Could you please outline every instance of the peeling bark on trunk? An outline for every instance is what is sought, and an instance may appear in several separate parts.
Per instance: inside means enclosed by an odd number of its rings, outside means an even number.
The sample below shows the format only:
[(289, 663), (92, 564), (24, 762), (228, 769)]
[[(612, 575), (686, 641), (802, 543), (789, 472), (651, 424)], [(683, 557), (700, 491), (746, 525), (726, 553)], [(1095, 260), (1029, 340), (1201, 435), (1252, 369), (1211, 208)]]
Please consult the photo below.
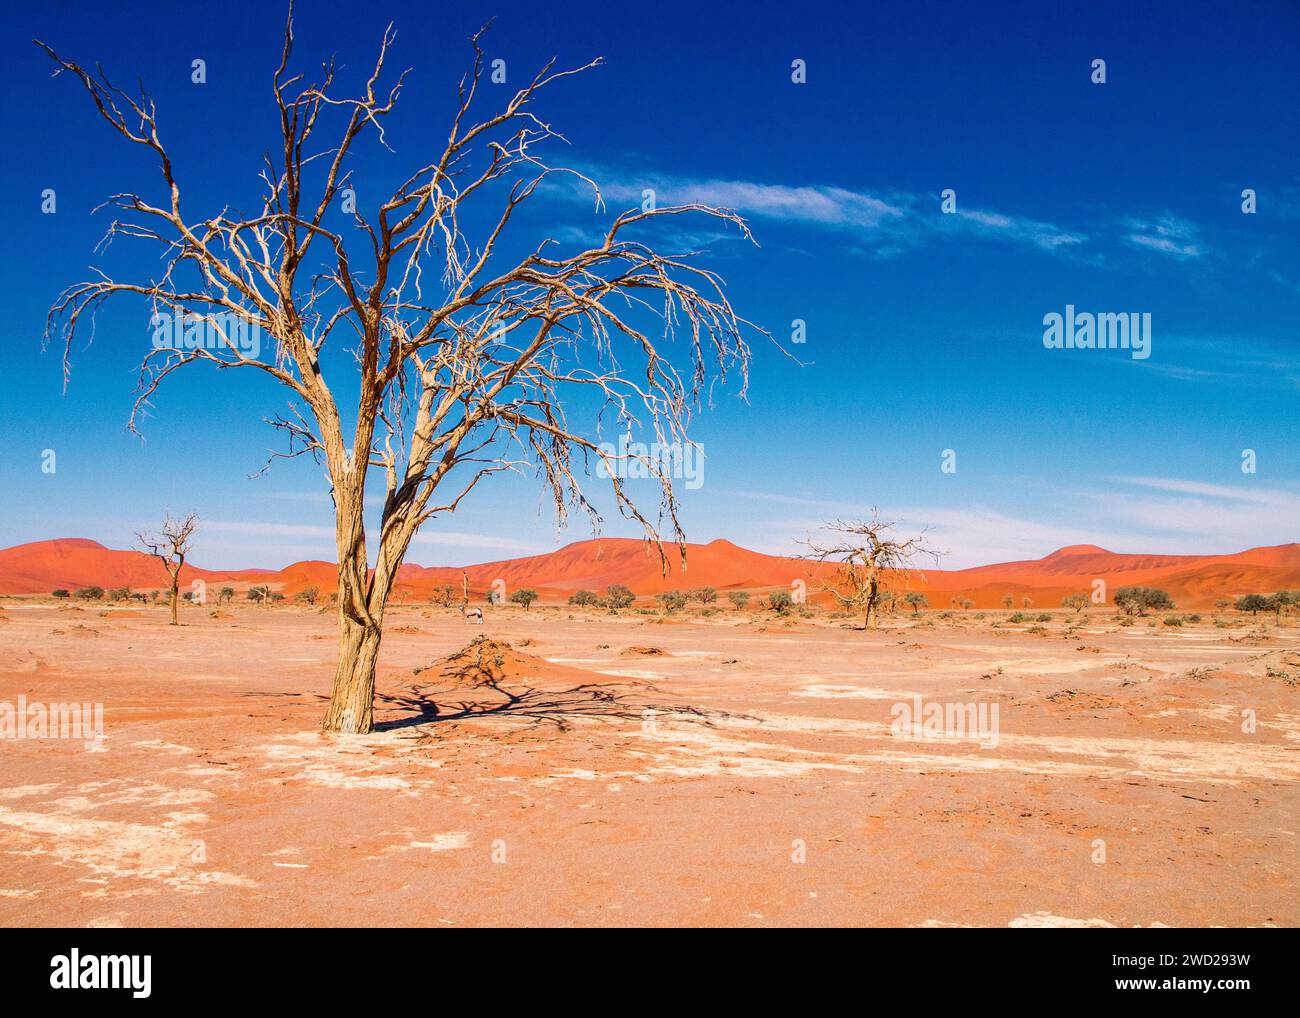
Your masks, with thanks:
[(382, 635), (382, 626), (352, 619), (346, 615), (340, 597), (339, 636), (339, 652), (329, 705), (323, 725), (325, 731), (365, 735), (373, 730), (373, 709), (376, 664)]
[(359, 509), (364, 503), (364, 488), (340, 496), (337, 526), (339, 552), (338, 585), (339, 650), (330, 701), (323, 724), (324, 731), (362, 735), (373, 731), (376, 668), (387, 601), (414, 530), (408, 518), (394, 514), (383, 520), (376, 565), (372, 576), (367, 566), (364, 525)]
[(878, 628), (878, 622), (879, 610), (878, 606), (879, 594), (878, 581), (873, 568), (869, 575), (867, 591), (867, 599), (866, 616), (864, 620), (864, 629), (873, 629)]

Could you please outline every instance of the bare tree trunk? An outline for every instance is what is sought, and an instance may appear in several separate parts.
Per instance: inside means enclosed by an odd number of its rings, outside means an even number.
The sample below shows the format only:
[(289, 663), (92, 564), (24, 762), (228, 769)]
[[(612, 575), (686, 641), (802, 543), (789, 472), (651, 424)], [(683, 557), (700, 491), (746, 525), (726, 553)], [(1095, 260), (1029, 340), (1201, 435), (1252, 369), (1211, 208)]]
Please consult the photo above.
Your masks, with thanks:
[(387, 601), (414, 528), (404, 519), (386, 518), (382, 525), (376, 567), (372, 577), (368, 569), (361, 512), (363, 497), (361, 491), (354, 491), (340, 499), (337, 526), (339, 553), (338, 579), (339, 631), (339, 652), (330, 701), (323, 725), (325, 731), (365, 735), (373, 730), (373, 708), (376, 668)]
[(171, 619), (170, 623), (173, 627), (178, 625), (178, 614), (179, 584), (178, 573), (172, 575), (172, 581), (170, 599), (170, 611)]
[(343, 607), (344, 599), (340, 597), (339, 636), (339, 653), (330, 701), (323, 726), (326, 731), (357, 734), (364, 734), (373, 731), (373, 707), (376, 665), (382, 634), (381, 626), (349, 617)]
[(336, 536), (338, 551), (338, 617), (339, 633), (338, 656), (330, 701), (323, 724), (324, 731), (357, 734), (370, 733), (373, 728), (373, 701), (377, 658), (382, 635), (382, 600), (377, 619), (370, 609), (377, 592), (379, 576), (373, 588), (369, 578), (362, 507), (364, 503), (364, 482), (336, 470)]

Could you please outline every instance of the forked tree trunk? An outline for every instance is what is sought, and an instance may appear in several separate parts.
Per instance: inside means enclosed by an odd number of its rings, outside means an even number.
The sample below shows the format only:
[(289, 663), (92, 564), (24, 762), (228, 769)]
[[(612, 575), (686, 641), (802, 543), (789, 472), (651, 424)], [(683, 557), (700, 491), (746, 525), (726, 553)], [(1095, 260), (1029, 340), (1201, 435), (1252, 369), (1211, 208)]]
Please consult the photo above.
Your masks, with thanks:
[(372, 732), (376, 664), (382, 636), (382, 626), (351, 618), (345, 613), (341, 596), (339, 623), (339, 651), (330, 702), (323, 725), (325, 731), (356, 734)]
[(387, 596), (386, 583), (381, 575), (370, 578), (362, 545), (351, 539), (363, 525), (359, 517), (348, 519), (341, 531), (346, 537), (347, 552), (341, 551), (338, 572), (338, 656), (330, 701), (323, 724), (324, 731), (353, 734), (365, 734), (373, 731), (373, 708), (376, 666), (382, 635), (382, 622)]
[(387, 521), (382, 527), (376, 567), (372, 575), (368, 569), (363, 543), (356, 538), (364, 533), (364, 524), (356, 507), (363, 503), (358, 491), (341, 506), (338, 522), (340, 554), (338, 571), (339, 649), (330, 701), (323, 724), (324, 731), (351, 734), (366, 734), (373, 730), (376, 665), (382, 637), (383, 618), (398, 568), (409, 544), (410, 529)]

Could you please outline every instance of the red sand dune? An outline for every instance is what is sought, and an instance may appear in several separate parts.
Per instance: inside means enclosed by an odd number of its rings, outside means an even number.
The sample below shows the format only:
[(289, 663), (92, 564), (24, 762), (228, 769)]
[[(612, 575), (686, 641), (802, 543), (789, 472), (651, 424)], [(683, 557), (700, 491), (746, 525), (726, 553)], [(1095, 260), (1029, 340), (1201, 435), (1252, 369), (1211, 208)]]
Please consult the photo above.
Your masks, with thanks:
[[(84, 587), (129, 587), (135, 590), (163, 589), (169, 585), (168, 576), (159, 561), (143, 552), (111, 550), (94, 541), (83, 539), (60, 539), (26, 544), (0, 550), (0, 594), (48, 594), (57, 587), (73, 590)], [(196, 568), (187, 564), (181, 571), (182, 586), (187, 589), (193, 579), (202, 579), (208, 583), (224, 581), (249, 585), (258, 582), (275, 582), (280, 572), (257, 569), (228, 572), (217, 572)]]
[[(932, 608), (947, 608), (953, 598), (970, 598), (978, 608), (1000, 607), (1003, 596), (1030, 597), (1036, 607), (1055, 607), (1066, 594), (1089, 591), (1094, 578), (1104, 579), (1110, 591), (1125, 585), (1155, 586), (1168, 591), (1180, 608), (1209, 607), (1217, 598), (1300, 587), (1300, 543), (1218, 555), (1198, 556), (1117, 554), (1088, 544), (1063, 548), (1043, 558), (950, 571), (928, 569), (914, 586), (925, 591)], [(551, 553), (470, 566), (464, 570), (476, 595), (499, 579), (511, 590), (533, 586), (545, 600), (561, 599), (577, 589), (600, 590), (621, 582), (643, 597), (674, 588), (713, 586), (719, 590), (784, 588), (801, 579), (818, 602), (818, 567), (801, 560), (756, 553), (724, 540), (689, 546), (685, 571), (675, 549), (669, 549), (670, 575), (662, 576), (657, 554), (641, 540), (609, 538), (576, 542)], [(47, 594), (54, 589), (91, 586), (157, 589), (167, 585), (162, 565), (142, 552), (112, 550), (87, 539), (63, 539), (22, 545), (0, 551), (0, 594)], [(181, 575), (185, 585), (195, 578), (243, 589), (262, 582), (290, 595), (313, 585), (326, 594), (335, 588), (335, 566), (330, 562), (307, 561), (278, 570), (211, 571), (187, 566)], [(400, 570), (396, 593), (399, 598), (425, 600), (442, 585), (462, 586), (460, 567), (424, 567), (407, 564)]]

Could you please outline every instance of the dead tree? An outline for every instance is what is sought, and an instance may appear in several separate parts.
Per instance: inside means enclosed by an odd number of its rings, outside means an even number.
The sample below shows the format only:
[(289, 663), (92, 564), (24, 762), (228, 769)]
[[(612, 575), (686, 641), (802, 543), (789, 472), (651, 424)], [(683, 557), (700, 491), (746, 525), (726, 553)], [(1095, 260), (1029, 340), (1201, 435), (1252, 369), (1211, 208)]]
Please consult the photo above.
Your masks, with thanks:
[(830, 574), (820, 573), (822, 590), (832, 595), (844, 610), (864, 613), (864, 629), (875, 628), (878, 623), (880, 602), (887, 598), (892, 602), (897, 593), (914, 578), (925, 579), (914, 566), (917, 558), (930, 557), (937, 563), (942, 553), (930, 548), (923, 534), (902, 541), (891, 536), (895, 524), (881, 520), (874, 510), (870, 520), (849, 522), (841, 521), (826, 524), (824, 529), (834, 536), (824, 543), (810, 539), (804, 543), (808, 550), (802, 557), (810, 561), (834, 566)]
[[(534, 101), (548, 85), (601, 64), (557, 71), (551, 62), (493, 113), (476, 113), (484, 64), (480, 30), (472, 39), (473, 67), (462, 79), (447, 134), (388, 198), (366, 204), (364, 182), (353, 185), (353, 153), (360, 138), (386, 146), (385, 120), (397, 103), (405, 73), (381, 86), (394, 31), (388, 27), (365, 85), (353, 96), (338, 95), (335, 63), (326, 62), (314, 82), (290, 68), (294, 38), (291, 9), (273, 88), (279, 138), (264, 159), (260, 205), (246, 214), (229, 207), (199, 215), (189, 211), (151, 98), (143, 90), (135, 97), (41, 44), (59, 69), (78, 80), (112, 129), (155, 159), (162, 179), (160, 198), (120, 192), (106, 202), (117, 214), (106, 235), (159, 245), (163, 259), (155, 276), (124, 282), (103, 272), (64, 291), (51, 309), (45, 337), (63, 346), (65, 381), (77, 327), (107, 298), (134, 294), (210, 341), (152, 350), (143, 361), (131, 428), (167, 376), (194, 362), (267, 374), (288, 389), (288, 411), (272, 422), (288, 439), (283, 456), (311, 455), (327, 472), (336, 516), (339, 652), (324, 728), (338, 733), (372, 730), (375, 665), (389, 593), (414, 534), (430, 517), (454, 511), (484, 476), (531, 465), (540, 477), (562, 527), (572, 507), (601, 522), (579, 483), (594, 462), (603, 463), (619, 513), (638, 522), (666, 568), (661, 528), (686, 552), (671, 478), (657, 459), (599, 441), (601, 424), (626, 435), (636, 428), (649, 442), (685, 448), (689, 419), (713, 384), (736, 374), (744, 395), (753, 326), (734, 311), (719, 277), (684, 254), (663, 254), (635, 235), (657, 222), (696, 212), (752, 237), (736, 212), (693, 204), (624, 211), (589, 243), (513, 237), (512, 218), (545, 185), (590, 187), (598, 212), (604, 208), (598, 187), (582, 173), (545, 164), (538, 148), (559, 135), (534, 113)], [(634, 503), (622, 482), (632, 458), (660, 483), (657, 519)], [(383, 510), (371, 544), (362, 511), (371, 476), (383, 483)], [(565, 408), (586, 392), (603, 408), (586, 429), (570, 423)], [(469, 221), (488, 224), (473, 242), (461, 229)], [(685, 347), (681, 365), (668, 360), (669, 344)], [(335, 350), (344, 334), (353, 342), (343, 357)], [(246, 337), (266, 336), (265, 356)]]
[(196, 514), (191, 513), (182, 520), (173, 519), (170, 515), (166, 516), (158, 533), (137, 533), (137, 539), (143, 549), (162, 563), (170, 578), (170, 625), (178, 625), (178, 610), (180, 573), (190, 548), (190, 542), (199, 522)]

